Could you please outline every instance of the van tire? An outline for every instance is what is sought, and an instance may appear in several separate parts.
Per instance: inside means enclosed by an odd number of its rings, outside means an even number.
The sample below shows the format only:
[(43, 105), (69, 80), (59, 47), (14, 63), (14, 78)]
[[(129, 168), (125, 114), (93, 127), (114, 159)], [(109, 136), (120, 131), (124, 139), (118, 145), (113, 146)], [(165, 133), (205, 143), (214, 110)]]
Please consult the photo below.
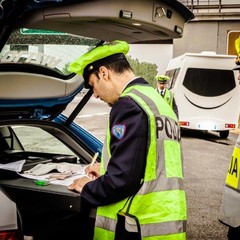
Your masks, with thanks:
[(224, 130), (226, 131), (220, 131), (219, 133), (221, 138), (226, 139), (229, 135), (229, 130)]

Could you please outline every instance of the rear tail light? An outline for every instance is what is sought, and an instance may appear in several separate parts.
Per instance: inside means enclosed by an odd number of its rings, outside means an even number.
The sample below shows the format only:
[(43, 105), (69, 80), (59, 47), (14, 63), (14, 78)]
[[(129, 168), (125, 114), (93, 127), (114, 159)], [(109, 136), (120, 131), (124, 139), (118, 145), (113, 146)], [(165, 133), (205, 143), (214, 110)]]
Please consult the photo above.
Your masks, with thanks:
[(16, 230), (11, 230), (9, 231), (4, 231), (0, 232), (0, 240), (22, 240), (22, 238), (20, 236), (19, 232)]
[(179, 122), (180, 126), (189, 126), (191, 124), (189, 122), (181, 121)]
[(237, 126), (234, 124), (226, 123), (225, 126), (225, 128), (235, 128)]

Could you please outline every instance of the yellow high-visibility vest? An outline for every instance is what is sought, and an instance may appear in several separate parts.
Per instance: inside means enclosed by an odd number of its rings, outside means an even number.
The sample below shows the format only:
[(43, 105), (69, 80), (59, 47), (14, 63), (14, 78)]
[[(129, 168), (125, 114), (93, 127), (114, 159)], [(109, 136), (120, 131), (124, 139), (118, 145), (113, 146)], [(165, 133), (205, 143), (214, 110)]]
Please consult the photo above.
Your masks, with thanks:
[[(131, 202), (129, 213), (137, 217), (139, 221), (141, 229), (141, 235), (143, 240), (186, 240), (186, 228), (187, 212), (185, 192), (182, 187), (183, 174), (182, 157), (180, 138), (180, 130), (176, 116), (171, 108), (158, 93), (151, 86), (133, 85), (125, 89), (120, 97), (131, 97), (146, 113), (148, 117), (150, 126), (149, 133), (149, 143), (145, 173), (142, 186)], [(94, 235), (94, 240), (114, 240), (118, 211), (122, 209), (128, 199), (106, 206), (98, 207)], [(101, 165), (101, 172), (103, 175), (111, 158), (110, 145), (111, 135), (109, 127), (103, 150)]]
[(240, 54), (240, 37), (236, 39), (235, 42), (235, 49), (239, 58)]

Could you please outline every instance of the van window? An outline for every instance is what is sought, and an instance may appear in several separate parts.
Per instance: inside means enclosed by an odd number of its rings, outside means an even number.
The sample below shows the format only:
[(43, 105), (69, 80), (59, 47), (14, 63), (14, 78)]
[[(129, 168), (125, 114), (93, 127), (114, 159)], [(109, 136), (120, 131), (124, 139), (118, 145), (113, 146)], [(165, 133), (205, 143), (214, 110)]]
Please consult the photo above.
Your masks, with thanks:
[(180, 68), (176, 68), (178, 69), (174, 69), (167, 71), (166, 70), (166, 75), (170, 77), (169, 86), (168, 85), (169, 89), (170, 89), (174, 87), (176, 80), (180, 70)]
[(230, 91), (236, 87), (236, 85), (233, 71), (231, 70), (209, 69), (192, 68), (188, 68), (183, 82), (183, 86), (184, 86), (190, 91), (198, 95), (204, 96), (207, 97), (213, 97), (221, 95), (226, 93)]

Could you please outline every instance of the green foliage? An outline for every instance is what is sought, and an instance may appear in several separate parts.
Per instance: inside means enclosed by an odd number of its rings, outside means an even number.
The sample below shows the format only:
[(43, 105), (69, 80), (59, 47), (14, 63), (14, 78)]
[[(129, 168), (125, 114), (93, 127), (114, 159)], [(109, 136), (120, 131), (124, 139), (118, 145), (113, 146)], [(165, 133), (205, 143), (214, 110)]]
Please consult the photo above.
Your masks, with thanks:
[(139, 62), (139, 60), (137, 59), (132, 59), (131, 56), (127, 56), (127, 58), (136, 76), (140, 76), (147, 80), (155, 89), (156, 85), (155, 77), (157, 74), (157, 65), (155, 64), (144, 62)]

